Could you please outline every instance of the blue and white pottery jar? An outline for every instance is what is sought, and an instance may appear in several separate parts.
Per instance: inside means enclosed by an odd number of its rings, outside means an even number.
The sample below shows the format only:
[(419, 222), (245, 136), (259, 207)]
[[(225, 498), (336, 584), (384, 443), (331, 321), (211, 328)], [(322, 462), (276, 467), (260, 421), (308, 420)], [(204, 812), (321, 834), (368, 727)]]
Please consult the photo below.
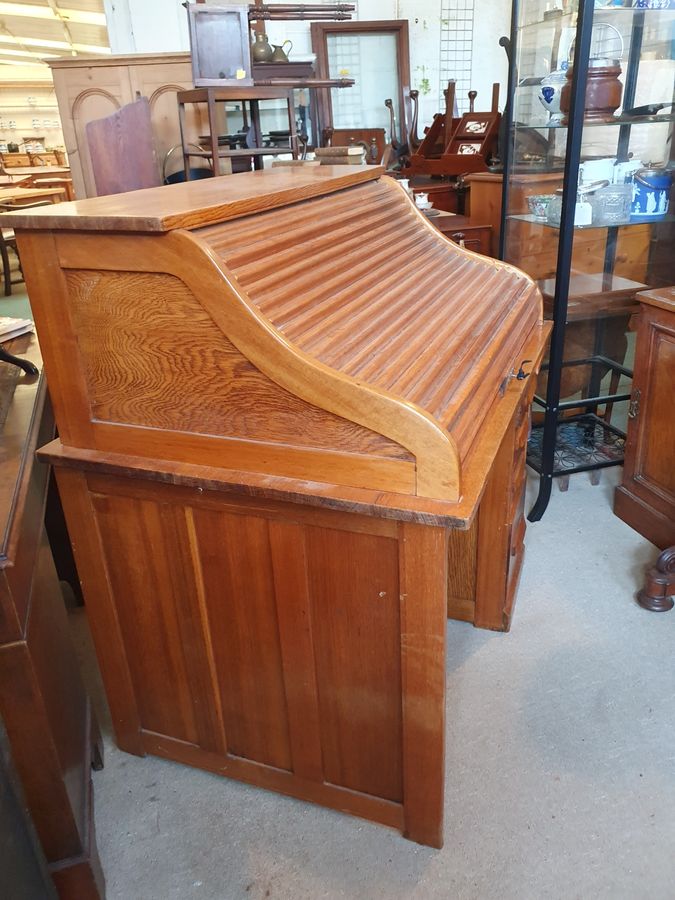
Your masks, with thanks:
[(562, 88), (566, 81), (566, 73), (569, 65), (567, 61), (563, 61), (561, 68), (550, 73), (542, 79), (538, 95), (540, 101), (550, 114), (549, 125), (560, 124), (563, 118), (560, 107), (560, 97)]
[(675, 8), (675, 0), (633, 0), (632, 4), (633, 8), (666, 10)]
[(633, 192), (631, 207), (631, 221), (654, 221), (664, 218), (668, 211), (669, 199), (672, 182), (672, 175), (666, 168), (642, 168), (635, 172), (632, 180)]

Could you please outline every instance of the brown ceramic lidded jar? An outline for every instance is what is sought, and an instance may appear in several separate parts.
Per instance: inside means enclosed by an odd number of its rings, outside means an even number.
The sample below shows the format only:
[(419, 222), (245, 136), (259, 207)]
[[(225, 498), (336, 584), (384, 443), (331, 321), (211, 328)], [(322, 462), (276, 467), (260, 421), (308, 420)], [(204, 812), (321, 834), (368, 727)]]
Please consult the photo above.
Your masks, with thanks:
[[(621, 73), (621, 67), (618, 60), (600, 59), (590, 59), (589, 64), (585, 97), (585, 105), (584, 118), (591, 121), (604, 121), (612, 119), (615, 111), (621, 105), (622, 93), (622, 85), (618, 78)], [(562, 121), (562, 125), (568, 125), (567, 113), (569, 112), (572, 80), (575, 75), (571, 66), (567, 72), (567, 80), (561, 91), (560, 103), (561, 111), (566, 114)]]

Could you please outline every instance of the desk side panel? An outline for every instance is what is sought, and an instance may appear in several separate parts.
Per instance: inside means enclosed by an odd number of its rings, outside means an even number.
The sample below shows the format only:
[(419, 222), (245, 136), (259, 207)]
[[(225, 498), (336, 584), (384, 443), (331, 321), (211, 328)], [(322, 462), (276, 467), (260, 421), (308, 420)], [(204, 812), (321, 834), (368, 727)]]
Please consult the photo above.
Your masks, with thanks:
[[(404, 660), (424, 658), (443, 660), (446, 544), (438, 542), (438, 560), (425, 558), (424, 565), (438, 565), (442, 576), (415, 601), (434, 610), (435, 631), (422, 630), (403, 637), (401, 570), (406, 537), (396, 522), (263, 499), (223, 496), (205, 489), (156, 484), (140, 478), (60, 473), (66, 512), (90, 510), (72, 523), (76, 554), (85, 552), (85, 595), (107, 691), (116, 691), (113, 674), (125, 667), (132, 687), (131, 712), (117, 708), (123, 721), (139, 716), (141, 749), (395, 826), (404, 828), (406, 804), (432, 792), (431, 822), (408, 827), (412, 839), (438, 843), (442, 810), (442, 773), (408, 769), (404, 793), (404, 747), (415, 746), (419, 715), (405, 716)], [(415, 685), (415, 703), (429, 704), (423, 727), (442, 743), (443, 675), (430, 698), (420, 697)], [(111, 602), (121, 641), (109, 641), (102, 625), (109, 619)], [(95, 532), (100, 536), (99, 550), (92, 553), (83, 534)]]

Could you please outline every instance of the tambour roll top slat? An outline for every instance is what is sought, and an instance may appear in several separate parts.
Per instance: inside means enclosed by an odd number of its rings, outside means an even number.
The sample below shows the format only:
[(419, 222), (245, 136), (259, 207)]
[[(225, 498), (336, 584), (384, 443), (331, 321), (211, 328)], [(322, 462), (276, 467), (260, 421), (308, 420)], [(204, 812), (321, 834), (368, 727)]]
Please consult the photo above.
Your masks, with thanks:
[(541, 318), (539, 295), (532, 281), (512, 267), (458, 250), (424, 221), (399, 186), (387, 178), (343, 190), (338, 196), (325, 197), (199, 230), (197, 234), (219, 257), (244, 294), (290, 342), (309, 355), (352, 378), (374, 385), (428, 411), (454, 438), (464, 459), (526, 336)]
[[(70, 203), (8, 215), (18, 234), (21, 252), (40, 259), (44, 275), (28, 277), (63, 444), (99, 452), (124, 453), (293, 479), (302, 492), (309, 482), (454, 502), (462, 498), (464, 471), (498, 441), (484, 437), (513, 386), (511, 379), (542, 321), (540, 294), (529, 277), (508, 265), (464, 251), (441, 236), (396, 183), (375, 167), (325, 167), (306, 169), (277, 169)], [(50, 304), (40, 301), (47, 292), (39, 278), (49, 278)]]

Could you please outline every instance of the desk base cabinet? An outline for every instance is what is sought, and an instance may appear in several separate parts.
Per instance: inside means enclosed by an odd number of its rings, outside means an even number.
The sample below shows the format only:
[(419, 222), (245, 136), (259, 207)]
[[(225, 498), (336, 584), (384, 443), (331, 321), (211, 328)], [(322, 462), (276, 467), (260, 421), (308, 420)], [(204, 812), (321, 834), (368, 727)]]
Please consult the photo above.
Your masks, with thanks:
[(477, 518), (468, 531), (233, 493), (208, 481), (166, 484), (151, 472), (103, 462), (84, 465), (62, 459), (56, 470), (119, 746), (130, 753), (158, 755), (393, 826), (410, 839), (436, 847), (442, 846), (444, 749), (445, 632), (447, 615), (500, 631), (509, 629), (523, 551), (524, 450), (529, 419), (527, 393), (520, 403), (498, 453)]
[(409, 838), (438, 847), (441, 843), (443, 780), (443, 716), (447, 533), (444, 529), (274, 501), (234, 497), (206, 489), (167, 485), (135, 477), (116, 477), (59, 468), (58, 481), (89, 606), (90, 621), (120, 747), (134, 754), (152, 753), (369, 818), (403, 830)]

